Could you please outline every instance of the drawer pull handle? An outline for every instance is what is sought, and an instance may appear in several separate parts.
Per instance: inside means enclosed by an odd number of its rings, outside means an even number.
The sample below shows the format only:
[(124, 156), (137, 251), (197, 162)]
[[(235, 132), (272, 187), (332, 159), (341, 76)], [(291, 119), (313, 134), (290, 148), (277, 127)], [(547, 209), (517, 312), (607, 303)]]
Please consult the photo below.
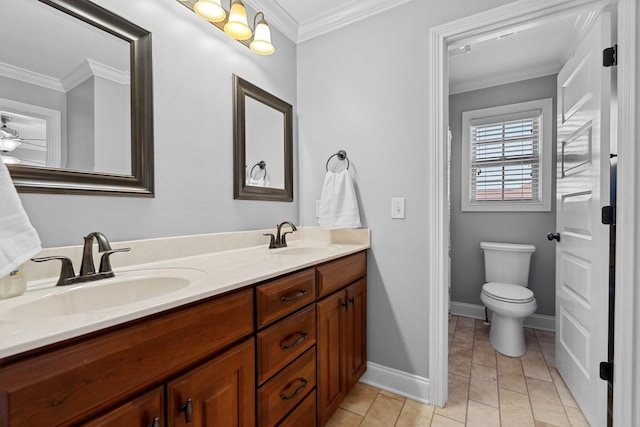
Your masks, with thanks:
[(286, 302), (293, 301), (302, 297), (306, 294), (306, 290), (304, 289), (299, 289), (301, 290), (297, 293), (291, 296), (283, 296), (280, 298), (281, 302)]
[(188, 398), (186, 402), (180, 406), (180, 411), (185, 413), (185, 423), (190, 424), (192, 418), (193, 406), (191, 398)]
[(350, 297), (348, 301), (352, 304), (353, 307), (355, 307), (355, 297)]
[(300, 344), (305, 341), (307, 337), (307, 333), (302, 331), (303, 332), (301, 332), (296, 333), (300, 335), (300, 337), (292, 343), (288, 344), (281, 344), (281, 349), (284, 350), (292, 348)]
[(344, 307), (347, 312), (349, 308), (349, 301), (345, 301), (344, 304), (341, 300), (340, 302), (340, 305)]
[(146, 426), (148, 427), (160, 427), (160, 422), (158, 417), (155, 417), (153, 421)]
[(294, 398), (299, 394), (300, 394), (307, 384), (307, 380), (303, 378), (301, 378), (297, 379), (303, 383), (290, 395), (281, 394), (281, 399), (284, 400), (289, 400)]

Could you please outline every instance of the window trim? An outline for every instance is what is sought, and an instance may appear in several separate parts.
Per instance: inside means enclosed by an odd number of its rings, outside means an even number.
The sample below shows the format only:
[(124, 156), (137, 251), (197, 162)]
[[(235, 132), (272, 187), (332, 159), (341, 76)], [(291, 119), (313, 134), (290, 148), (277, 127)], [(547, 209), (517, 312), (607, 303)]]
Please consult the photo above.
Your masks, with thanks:
[[(552, 114), (553, 98), (542, 99), (463, 112), (462, 117), (462, 149), (461, 210), (472, 212), (489, 212), (494, 211), (511, 212), (551, 212), (551, 196), (553, 175), (552, 164), (553, 134), (553, 119)], [(470, 125), (472, 120), (487, 118), (493, 116), (501, 116), (539, 109), (543, 113), (540, 122), (541, 131), (539, 144), (540, 174), (539, 188), (541, 193), (540, 202), (522, 201), (471, 201), (471, 181), (470, 173), (471, 169), (470, 148)]]

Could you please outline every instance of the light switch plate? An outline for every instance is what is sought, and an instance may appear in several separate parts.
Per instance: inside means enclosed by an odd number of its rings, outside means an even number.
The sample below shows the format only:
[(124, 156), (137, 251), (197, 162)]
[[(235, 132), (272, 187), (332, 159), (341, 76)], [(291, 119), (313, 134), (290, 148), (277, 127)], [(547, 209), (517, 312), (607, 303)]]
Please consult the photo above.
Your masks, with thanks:
[(405, 197), (399, 198), (391, 198), (391, 219), (405, 219)]

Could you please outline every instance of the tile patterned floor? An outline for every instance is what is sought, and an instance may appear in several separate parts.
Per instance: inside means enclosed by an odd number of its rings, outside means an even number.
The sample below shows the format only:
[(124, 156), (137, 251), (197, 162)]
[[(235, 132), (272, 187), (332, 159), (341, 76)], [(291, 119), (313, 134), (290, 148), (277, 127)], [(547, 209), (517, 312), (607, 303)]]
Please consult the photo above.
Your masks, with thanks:
[(526, 354), (519, 358), (510, 358), (495, 352), (488, 342), (488, 327), (478, 320), (452, 316), (449, 322), (449, 400), (445, 408), (438, 408), (411, 400), (362, 383), (356, 385), (327, 424), (328, 427), (438, 427), (442, 426), (515, 427), (580, 427), (589, 425), (554, 366), (555, 350), (555, 337), (552, 333), (525, 328), (527, 348)]

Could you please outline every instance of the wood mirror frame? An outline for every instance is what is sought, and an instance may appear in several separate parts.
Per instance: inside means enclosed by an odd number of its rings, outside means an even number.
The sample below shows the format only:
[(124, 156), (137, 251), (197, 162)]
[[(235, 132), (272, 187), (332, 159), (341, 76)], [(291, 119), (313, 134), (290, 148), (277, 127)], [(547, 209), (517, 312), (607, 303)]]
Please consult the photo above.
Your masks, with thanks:
[(122, 196), (154, 197), (153, 116), (151, 38), (151, 33), (115, 14), (87, 0), (37, 0), (130, 43), (131, 83), (131, 175), (124, 175), (45, 168), (20, 165), (7, 165), (17, 190), (21, 192), (38, 193), (79, 194)]
[[(286, 102), (234, 74), (233, 78), (234, 130), (234, 199), (276, 201), (293, 202), (293, 153), (292, 106)], [(283, 144), (284, 160), (284, 189), (246, 185), (246, 119), (245, 100), (247, 96), (283, 114), (284, 132)]]

